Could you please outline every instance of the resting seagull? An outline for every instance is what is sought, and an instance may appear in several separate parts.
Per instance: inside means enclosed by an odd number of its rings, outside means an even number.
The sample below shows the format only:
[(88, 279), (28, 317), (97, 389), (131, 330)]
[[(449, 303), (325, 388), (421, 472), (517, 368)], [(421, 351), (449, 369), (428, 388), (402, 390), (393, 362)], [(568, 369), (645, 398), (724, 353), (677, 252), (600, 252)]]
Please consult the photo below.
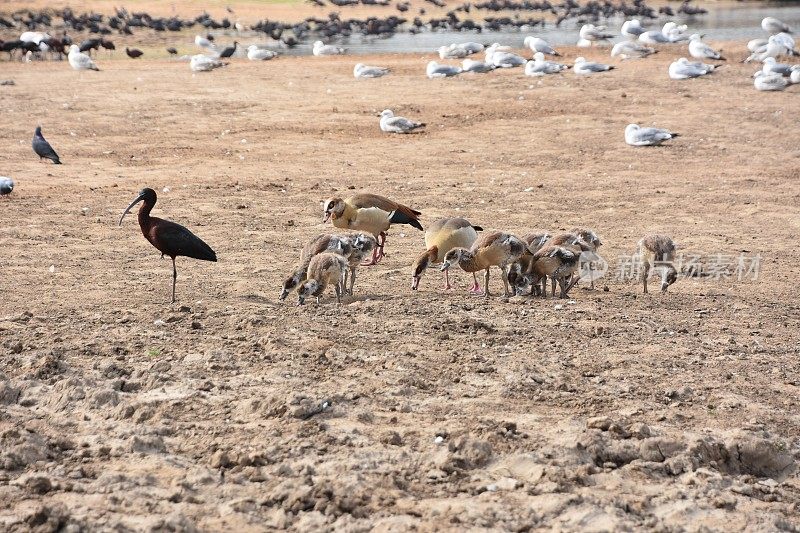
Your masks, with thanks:
[(800, 69), (800, 66), (796, 65), (791, 65), (783, 63), (778, 63), (776, 59), (772, 57), (768, 57), (763, 61), (762, 71), (766, 74), (778, 74), (787, 77), (791, 75), (794, 70)]
[(648, 47), (633, 41), (622, 41), (622, 42), (615, 44), (611, 52), (611, 57), (620, 57), (624, 60), (626, 59), (643, 58), (657, 52), (654, 48)]
[(642, 127), (636, 124), (629, 124), (625, 130), (625, 139), (626, 143), (632, 146), (656, 146), (665, 141), (680, 136), (666, 129)]
[(430, 61), (426, 68), (426, 74), (429, 79), (451, 77), (462, 72), (462, 68), (448, 65), (439, 64), (434, 61)]
[(698, 34), (694, 34), (690, 37), (689, 48), (689, 52), (692, 57), (699, 59), (712, 59), (725, 61), (725, 58), (721, 56), (718, 52), (702, 41), (702, 36)]
[(483, 73), (490, 72), (496, 68), (494, 65), (481, 61), (470, 59), (464, 59), (462, 63), (462, 72)]
[(41, 131), (41, 126), (36, 126), (35, 133), (32, 142), (32, 147), (35, 153), (42, 159), (49, 159), (55, 164), (62, 164), (59, 157), (53, 148), (43, 137)]
[(789, 83), (782, 75), (775, 73), (766, 73), (762, 71), (757, 71), (754, 77), (754, 88), (760, 91), (781, 91), (785, 89)]
[(670, 79), (676, 79), (676, 80), (700, 77), (708, 74), (714, 70), (714, 65), (706, 64), (699, 62), (689, 62), (688, 59), (681, 57), (670, 65), (668, 71)]
[(385, 109), (380, 115), (380, 127), (382, 131), (392, 133), (399, 133), (404, 134), (409, 133), (417, 129), (425, 127), (424, 123), (415, 122), (403, 117), (396, 117), (391, 110)]
[(200, 54), (191, 57), (190, 62), (190, 67), (193, 72), (205, 72), (214, 70), (214, 69), (226, 66), (228, 63)]
[(359, 63), (355, 65), (353, 72), (355, 78), (378, 78), (384, 76), (390, 72), (389, 68), (374, 66), (369, 66), (362, 63)]
[(549, 74), (555, 74), (570, 69), (567, 65), (555, 62), (545, 60), (544, 54), (538, 51), (534, 56), (533, 61), (528, 62), (525, 66), (525, 74), (529, 76), (543, 76)]
[(278, 54), (271, 50), (266, 49), (262, 49), (255, 45), (250, 45), (247, 49), (247, 56), (249, 60), (254, 61), (260, 61), (269, 60), (275, 58)]
[(615, 68), (614, 66), (588, 61), (582, 57), (577, 57), (574, 63), (573, 68), (576, 75), (588, 75), (600, 72), (603, 72), (611, 70)]
[(581, 27), (579, 34), (581, 39), (593, 43), (600, 41), (605, 41), (614, 37), (615, 35), (605, 32), (605, 26), (595, 26), (592, 24), (586, 24)]
[(86, 54), (81, 52), (78, 46), (73, 44), (70, 47), (68, 55), (68, 60), (71, 67), (75, 70), (91, 70), (98, 71), (100, 70), (95, 64), (93, 60)]
[(533, 36), (527, 36), (524, 40), (524, 45), (529, 48), (535, 53), (539, 53), (556, 56), (561, 56), (548, 42), (541, 38)]
[(778, 19), (773, 17), (766, 17), (762, 20), (761, 25), (762, 29), (772, 35), (783, 32), (788, 33), (792, 33), (791, 29), (789, 26)]
[(632, 40), (636, 39), (642, 34), (646, 31), (641, 25), (640, 20), (634, 18), (624, 22), (621, 28), (621, 32), (622, 36)]
[(313, 43), (313, 47), (312, 52), (314, 56), (341, 55), (345, 53), (345, 49), (343, 48), (332, 45), (327, 45), (322, 42), (318, 40)]

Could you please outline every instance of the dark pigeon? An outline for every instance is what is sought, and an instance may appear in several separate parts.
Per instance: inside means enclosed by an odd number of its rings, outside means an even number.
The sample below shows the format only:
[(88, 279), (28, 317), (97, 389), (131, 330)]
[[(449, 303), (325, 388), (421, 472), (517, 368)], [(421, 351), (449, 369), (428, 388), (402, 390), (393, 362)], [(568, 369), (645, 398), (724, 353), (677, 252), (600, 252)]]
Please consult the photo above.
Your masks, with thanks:
[(10, 178), (4, 177), (0, 177), (0, 196), (7, 195), (11, 193), (14, 187), (14, 182)]
[(41, 126), (37, 126), (35, 132), (32, 143), (33, 151), (42, 159), (49, 159), (55, 164), (62, 164), (58, 155), (51, 146), (44, 138), (41, 133)]
[(176, 48), (172, 47), (170, 47), (165, 50), (171, 55), (177, 55), (178, 52)]
[(127, 55), (131, 58), (138, 58), (140, 57), (144, 54), (141, 50), (133, 48), (132, 49), (126, 47), (125, 50)]

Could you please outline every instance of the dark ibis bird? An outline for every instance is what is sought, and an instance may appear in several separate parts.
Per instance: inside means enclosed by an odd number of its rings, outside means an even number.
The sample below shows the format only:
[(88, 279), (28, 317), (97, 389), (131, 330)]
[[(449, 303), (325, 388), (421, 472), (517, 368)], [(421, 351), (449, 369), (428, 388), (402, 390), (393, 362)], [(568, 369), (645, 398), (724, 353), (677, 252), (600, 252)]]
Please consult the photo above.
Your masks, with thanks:
[(55, 164), (62, 164), (59, 157), (52, 147), (44, 138), (41, 133), (41, 126), (36, 126), (35, 133), (32, 142), (32, 147), (35, 153), (42, 159), (49, 159)]
[(128, 56), (129, 57), (134, 59), (137, 58), (141, 57), (144, 53), (140, 50), (135, 48), (131, 48), (125, 47), (125, 51)]
[(14, 185), (14, 181), (7, 177), (0, 176), (0, 196), (4, 196), (9, 194), (13, 191)]
[(219, 57), (222, 58), (229, 58), (235, 53), (238, 43), (237, 41), (233, 41), (233, 46), (225, 48), (220, 54)]
[(144, 188), (123, 213), (118, 224), (121, 226), (124, 217), (138, 202), (143, 202), (138, 212), (138, 221), (144, 237), (163, 255), (171, 257), (173, 264), (173, 274), (172, 303), (176, 301), (175, 295), (177, 274), (175, 261), (176, 257), (181, 256), (202, 260), (216, 262), (217, 258), (216, 253), (203, 241), (186, 228), (173, 222), (149, 216), (157, 200), (156, 192), (150, 188)]
[(170, 47), (165, 50), (169, 53), (169, 54), (173, 56), (178, 54), (178, 52), (176, 48), (174, 47)]

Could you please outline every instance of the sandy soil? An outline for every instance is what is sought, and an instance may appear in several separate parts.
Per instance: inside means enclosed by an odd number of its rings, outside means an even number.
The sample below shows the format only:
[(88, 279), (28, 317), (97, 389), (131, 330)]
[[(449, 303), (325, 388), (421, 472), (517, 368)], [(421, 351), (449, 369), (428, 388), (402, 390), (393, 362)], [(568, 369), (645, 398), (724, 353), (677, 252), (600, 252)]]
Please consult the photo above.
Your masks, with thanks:
[[(102, 72), (74, 72), (64, 63), (2, 63), (2, 76), (17, 82), (0, 88), (4, 125), (0, 172), (18, 181), (13, 197), (0, 200), (0, 518), (2, 529), (134, 530), (406, 529), (705, 530), (796, 530), (800, 508), (798, 416), (800, 317), (796, 294), (800, 141), (796, 113), (800, 87), (771, 95), (754, 91), (739, 45), (718, 42), (733, 60), (707, 79), (675, 83), (665, 73), (677, 51), (663, 51), (647, 61), (621, 63), (607, 76), (526, 78), (519, 69), (431, 82), (422, 75), (428, 56), (368, 57), (364, 62), (392, 67), (392, 75), (375, 81), (352, 79), (353, 58), (283, 58), (259, 64), (238, 60), (222, 71), (194, 75), (184, 62), (99, 59)], [(303, 243), (322, 230), (320, 200), (352, 190), (377, 192), (422, 210), (424, 225), (443, 215), (462, 215), (485, 227), (516, 232), (589, 226), (601, 234), (612, 269), (646, 231), (667, 232), (689, 252), (763, 257), (758, 281), (681, 279), (665, 294), (642, 295), (640, 286), (608, 275), (593, 292), (579, 286), (570, 301), (466, 295), (467, 275), (455, 273), (460, 290), (444, 293), (438, 273), (428, 272), (417, 294), (409, 290), (411, 260), (423, 247), (422, 233), (404, 226), (390, 231), (385, 262), (361, 272), (354, 299), (299, 307), (277, 301), (281, 279), (293, 266)], [(160, 191), (154, 214), (185, 224), (217, 250), (219, 264), (179, 259), (178, 304), (169, 304), (170, 266), (142, 237), (133, 216), (117, 227), (120, 212), (145, 185)], [(671, 128), (683, 135), (664, 148), (636, 149), (623, 144), (623, 128), (630, 121)], [(425, 133), (407, 137), (381, 134), (376, 114), (386, 108), (429, 124)], [(29, 145), (37, 122), (65, 162), (61, 167), (38, 162)]]

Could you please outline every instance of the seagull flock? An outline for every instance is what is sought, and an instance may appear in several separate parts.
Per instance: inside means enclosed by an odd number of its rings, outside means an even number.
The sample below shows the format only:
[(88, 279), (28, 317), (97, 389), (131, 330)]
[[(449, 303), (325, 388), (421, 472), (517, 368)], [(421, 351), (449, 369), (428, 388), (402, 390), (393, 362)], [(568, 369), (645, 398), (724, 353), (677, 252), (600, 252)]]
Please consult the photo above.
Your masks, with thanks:
[[(614, 70), (615, 66), (586, 60), (583, 56), (575, 58), (571, 65), (546, 57), (563, 58), (562, 54), (543, 38), (531, 35), (524, 38), (523, 46), (533, 54), (530, 60), (514, 52), (512, 47), (494, 43), (487, 45), (476, 42), (453, 43), (436, 49), (440, 60), (461, 60), (460, 66), (429, 60), (424, 71), (429, 79), (449, 78), (465, 74), (485, 74), (497, 69), (522, 68), (526, 76), (538, 77), (558, 74), (571, 69), (578, 76), (589, 76)], [(696, 61), (681, 57), (671, 63), (667, 70), (669, 78), (680, 81), (712, 74), (721, 64), (703, 61), (727, 61), (720, 52), (703, 41), (703, 34), (690, 33), (687, 26), (669, 20), (659, 29), (647, 29), (637, 17), (622, 23), (619, 34), (625, 39), (612, 47), (610, 55), (624, 60), (645, 58), (657, 52), (656, 45), (688, 45), (688, 55)], [(754, 89), (760, 91), (781, 91), (800, 82), (800, 64), (783, 63), (778, 59), (800, 56), (790, 26), (773, 17), (764, 17), (760, 26), (769, 36), (748, 41), (746, 49), (751, 53), (743, 62), (761, 62), (761, 68), (752, 75)], [(194, 44), (204, 52), (184, 57), (193, 72), (209, 72), (228, 65), (238, 46), (238, 41), (220, 51), (210, 35), (195, 35)], [(666, 129), (628, 124), (624, 133), (625, 142), (632, 147), (657, 146), (679, 135)], [(71, 68), (80, 71), (100, 71), (93, 58), (82, 50), (103, 47), (113, 50), (113, 44), (96, 38), (97, 43), (70, 44), (67, 59)], [(379, 128), (385, 133), (408, 134), (424, 130), (424, 123), (394, 114), (389, 108), (380, 113)], [(604, 26), (584, 24), (578, 32), (577, 46), (582, 47), (598, 46), (616, 36)], [(61, 165), (59, 156), (41, 135), (41, 128), (37, 127), (33, 142), (34, 151), (40, 157)], [(384, 77), (392, 72), (386, 67), (357, 63), (352, 70), (356, 79), (371, 79)], [(246, 46), (246, 57), (252, 61), (273, 60), (279, 54), (265, 45), (256, 43)], [(347, 49), (317, 40), (312, 47), (313, 56), (346, 55)], [(21, 35), (20, 42), (49, 42), (47, 33), (27, 31)], [(15, 186), (10, 178), (0, 176), (0, 196), (8, 196)], [(130, 58), (140, 58), (142, 51), (125, 48)], [(168, 48), (170, 55), (177, 55), (177, 49)], [(481, 60), (471, 57), (481, 53), (485, 56)]]

